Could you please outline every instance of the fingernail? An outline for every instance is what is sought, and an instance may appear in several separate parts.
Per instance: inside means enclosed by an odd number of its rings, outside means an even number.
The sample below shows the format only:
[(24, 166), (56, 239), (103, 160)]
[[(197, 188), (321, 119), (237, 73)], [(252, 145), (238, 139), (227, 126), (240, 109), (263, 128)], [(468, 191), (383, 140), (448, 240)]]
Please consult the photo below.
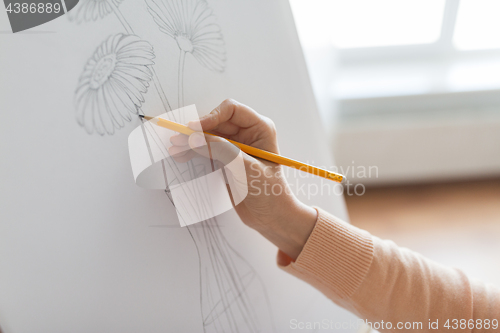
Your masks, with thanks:
[(202, 127), (200, 123), (201, 118), (200, 120), (190, 121), (187, 126), (196, 131), (202, 131)]
[(198, 148), (205, 145), (206, 143), (204, 135), (200, 133), (194, 133), (190, 135), (189, 140), (189, 146), (192, 148)]

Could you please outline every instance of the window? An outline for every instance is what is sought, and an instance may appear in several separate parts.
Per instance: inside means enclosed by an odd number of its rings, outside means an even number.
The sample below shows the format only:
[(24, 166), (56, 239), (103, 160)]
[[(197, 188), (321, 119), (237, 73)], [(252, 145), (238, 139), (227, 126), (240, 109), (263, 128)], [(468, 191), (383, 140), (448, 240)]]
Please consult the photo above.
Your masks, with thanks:
[(334, 156), (338, 165), (377, 165), (388, 181), (416, 181), (463, 175), (481, 176), (498, 174), (498, 147), (500, 128), (500, 15), (500, 0), (290, 0), (303, 48), (318, 106), (325, 128), (332, 136)]
[(332, 76), (332, 92), (336, 100), (362, 98), (451, 93), (464, 91), (500, 89), (500, 36), (500, 0), (294, 0), (290, 0), (301, 40), (306, 49), (315, 47), (317, 52), (323, 52), (328, 44), (334, 51), (335, 72)]
[(457, 49), (464, 50), (496, 49), (500, 47), (500, 39), (498, 34), (500, 30), (500, 1), (496, 0), (461, 0), (460, 3), (453, 41)]
[(331, 38), (334, 46), (342, 49), (347, 48), (370, 47), (415, 44), (429, 44), (437, 41), (440, 36), (445, 0), (348, 0), (330, 0), (327, 5), (331, 15)]

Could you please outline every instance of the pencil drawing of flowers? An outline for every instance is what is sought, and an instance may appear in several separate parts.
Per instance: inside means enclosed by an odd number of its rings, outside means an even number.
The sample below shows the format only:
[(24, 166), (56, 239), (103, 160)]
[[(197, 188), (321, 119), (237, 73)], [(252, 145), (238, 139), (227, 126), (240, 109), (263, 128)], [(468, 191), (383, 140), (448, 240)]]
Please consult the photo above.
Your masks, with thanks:
[(226, 56), (225, 51), (224, 40), (219, 26), (216, 22), (216, 18), (205, 0), (145, 0), (148, 6), (148, 10), (159, 27), (160, 31), (175, 39), (180, 50), (178, 70), (179, 75), (178, 79), (179, 87), (179, 107), (183, 105), (183, 87), (184, 61), (186, 53), (191, 53), (196, 60), (203, 66), (211, 70), (218, 72), (223, 72), (225, 68)]
[(114, 10), (114, 8), (123, 0), (80, 0), (77, 6), (69, 16), (71, 20), (74, 20), (79, 23), (83, 21), (89, 22), (90, 21), (95, 21), (99, 18), (103, 18)]
[(99, 46), (87, 63), (79, 80), (75, 95), (77, 123), (84, 127), (90, 135), (94, 130), (101, 135), (108, 134), (113, 134), (115, 129), (123, 127), (126, 121), (132, 121), (132, 114), (136, 114), (144, 101), (143, 94), (147, 92), (152, 75), (152, 70), (148, 67), (154, 64), (154, 58), (153, 47), (147, 42), (134, 35), (117, 34), (110, 37)]
[(221, 72), (224, 71), (226, 58), (225, 55), (224, 40), (219, 27), (215, 22), (216, 19), (206, 1), (202, 0), (147, 0), (148, 9), (161, 31), (177, 41), (178, 46), (182, 51), (190, 53), (204, 66), (212, 70)]
[[(112, 35), (100, 44), (87, 62), (79, 79), (75, 95), (76, 120), (90, 134), (96, 132), (101, 135), (113, 133), (140, 112), (150, 83), (154, 86), (166, 112), (172, 109), (154, 67), (155, 55), (151, 44), (135, 35), (133, 28), (122, 13), (119, 6), (123, 0), (80, 0), (80, 5), (74, 11), (73, 20), (79, 23), (93, 21), (110, 14), (115, 15), (127, 33)], [(185, 227), (195, 245), (199, 263), (199, 302), (203, 332), (230, 332), (240, 330), (253, 332), (274, 331), (269, 300), (266, 289), (257, 272), (240, 253), (234, 249), (223, 233), (216, 218), (212, 218), (204, 222), (202, 228)], [(226, 57), (224, 41), (220, 28), (215, 22), (215, 17), (205, 0), (146, 0), (147, 9), (162, 32), (176, 41), (179, 50), (178, 67), (178, 107), (184, 106), (183, 80), (185, 56), (189, 52), (203, 67), (216, 72), (224, 72), (226, 65)], [(165, 184), (178, 184), (188, 179), (197, 178), (207, 174), (205, 165), (188, 162), (189, 169), (184, 172), (166, 158), (163, 162)], [(150, 155), (152, 146), (158, 144), (143, 131), (144, 139)], [(166, 186), (165, 192), (175, 209), (170, 187)], [(167, 179), (166, 165), (171, 168), (176, 177)], [(202, 203), (209, 199), (201, 191)], [(265, 303), (263, 308), (258, 298), (258, 294)], [(138, 6), (136, 1), (130, 1), (131, 6)], [(270, 328), (261, 327), (267, 323)], [(258, 312), (270, 315), (261, 316)]]

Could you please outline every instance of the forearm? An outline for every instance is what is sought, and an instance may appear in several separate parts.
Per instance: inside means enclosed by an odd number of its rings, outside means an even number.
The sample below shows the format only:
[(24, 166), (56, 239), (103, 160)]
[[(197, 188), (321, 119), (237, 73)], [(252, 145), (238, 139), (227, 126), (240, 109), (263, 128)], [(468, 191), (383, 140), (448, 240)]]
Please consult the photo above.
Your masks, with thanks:
[[(473, 319), (500, 319), (500, 293), (499, 289), (476, 282), (471, 283), (461, 271), (440, 265), (410, 250), (398, 247), (393, 242), (381, 240), (351, 225), (345, 223), (324, 212), (320, 211), (319, 219), (305, 246), (295, 262), (281, 252), (277, 262), (286, 270), (313, 285), (336, 303), (353, 312), (362, 318), (374, 322), (391, 322), (395, 325), (399, 322), (422, 322), (420, 332), (429, 330), (429, 320), (434, 321), (439, 320), (440, 331), (448, 319), (468, 320)], [(487, 332), (499, 331), (490, 328)], [(468, 328), (462, 331), (471, 332)]]
[(297, 259), (314, 228), (318, 217), (317, 211), (313, 208), (302, 203), (295, 199), (291, 199), (284, 210), (277, 208), (278, 214), (272, 217), (272, 221), (264, 223), (262, 227), (253, 227), (267, 239), (279, 248), (283, 252), (293, 259)]

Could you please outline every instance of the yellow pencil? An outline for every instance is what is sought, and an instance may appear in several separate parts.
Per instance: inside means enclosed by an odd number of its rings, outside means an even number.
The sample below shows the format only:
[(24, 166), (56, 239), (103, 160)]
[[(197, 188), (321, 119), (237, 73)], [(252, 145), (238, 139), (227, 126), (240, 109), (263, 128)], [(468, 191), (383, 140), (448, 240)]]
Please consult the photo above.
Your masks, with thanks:
[[(244, 144), (231, 140), (225, 139), (240, 148), (244, 152), (255, 157), (279, 164), (294, 168), (312, 174), (341, 183), (345, 177), (343, 175), (319, 168), (267, 151)], [(147, 120), (153, 120), (157, 125), (189, 136), (190, 135), (197, 132), (186, 126), (172, 121), (157, 117), (157, 118), (141, 115), (141, 117)], [(215, 134), (204, 132), (206, 135), (217, 136)]]

